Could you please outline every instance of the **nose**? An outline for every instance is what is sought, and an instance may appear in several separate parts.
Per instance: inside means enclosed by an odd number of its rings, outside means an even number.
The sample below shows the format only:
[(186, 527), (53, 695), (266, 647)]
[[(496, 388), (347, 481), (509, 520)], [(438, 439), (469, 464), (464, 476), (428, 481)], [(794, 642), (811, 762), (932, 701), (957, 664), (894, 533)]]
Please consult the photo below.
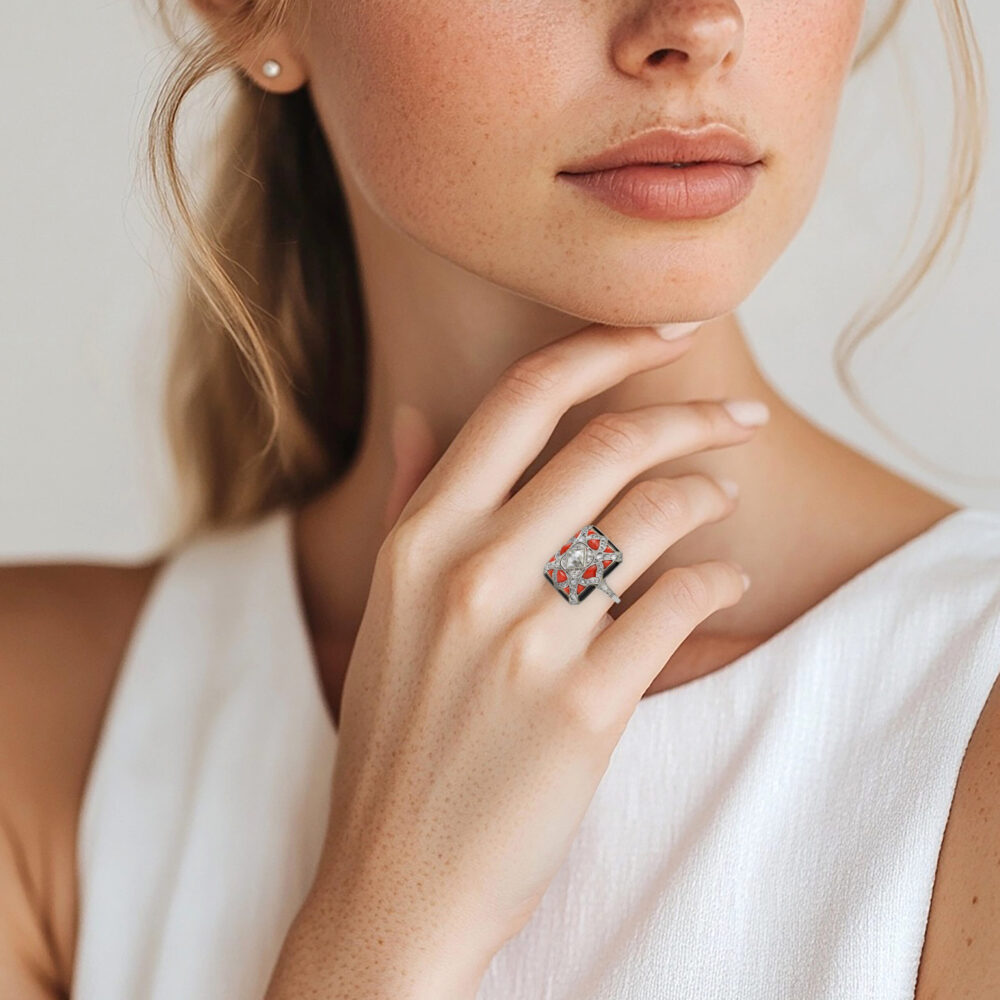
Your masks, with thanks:
[(636, 77), (668, 73), (695, 78), (717, 68), (727, 69), (738, 59), (743, 45), (744, 21), (737, 0), (642, 0), (638, 9), (632, 9), (620, 27), (613, 45), (613, 58), (619, 69)]

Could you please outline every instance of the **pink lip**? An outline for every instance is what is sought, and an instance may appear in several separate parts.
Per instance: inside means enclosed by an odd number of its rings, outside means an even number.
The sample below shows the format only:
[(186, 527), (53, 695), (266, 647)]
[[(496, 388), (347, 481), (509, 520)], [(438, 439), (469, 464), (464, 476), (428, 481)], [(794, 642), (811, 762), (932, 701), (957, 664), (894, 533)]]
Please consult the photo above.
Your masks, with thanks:
[[(659, 129), (641, 134), (559, 172), (557, 176), (624, 214), (652, 220), (710, 218), (732, 209), (749, 195), (763, 166), (761, 149), (745, 135), (720, 123), (694, 131)], [(672, 168), (671, 163), (690, 164)]]
[(680, 168), (648, 164), (634, 165), (580, 174), (559, 174), (561, 178), (624, 214), (653, 221), (711, 218), (731, 210), (748, 196), (763, 165), (759, 163), (747, 166), (720, 162), (707, 162)]
[(757, 145), (740, 132), (718, 122), (694, 131), (660, 128), (642, 133), (618, 145), (566, 168), (564, 173), (585, 173), (638, 163), (653, 164), (657, 163), (714, 161), (749, 165), (762, 159), (762, 152)]

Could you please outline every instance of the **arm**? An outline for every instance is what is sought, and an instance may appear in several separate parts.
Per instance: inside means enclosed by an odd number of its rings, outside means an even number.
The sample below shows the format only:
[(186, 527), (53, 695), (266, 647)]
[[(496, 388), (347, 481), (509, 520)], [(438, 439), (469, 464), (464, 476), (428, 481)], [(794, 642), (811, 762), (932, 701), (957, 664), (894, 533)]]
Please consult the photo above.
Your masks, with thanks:
[(45, 939), (41, 915), (37, 909), (25, 861), (25, 849), (6, 814), (0, 822), (0, 996), (32, 1000), (56, 1000), (67, 995), (58, 988), (56, 972)]
[(135, 617), (156, 567), (77, 565), (0, 566), (0, 997), (22, 1000), (52, 1000), (69, 996), (76, 931), (76, 826), (80, 802), (106, 704)]
[[(79, 807), (111, 690), (136, 618), (159, 566), (152, 564), (140, 567), (85, 565), (0, 566), (0, 990), (2, 1000), (64, 1000), (71, 995), (77, 930), (76, 837)], [(447, 969), (439, 965), (436, 973), (410, 961), (401, 948), (384, 967), (387, 972), (374, 979), (365, 955), (374, 938), (366, 937), (376, 918), (376, 907), (363, 906), (350, 920), (331, 919), (329, 901), (346, 898), (342, 890), (329, 892), (301, 911), (285, 944), (279, 992), (268, 996), (301, 998), (315, 993), (315, 983), (331, 984), (322, 1000), (338, 997), (473, 997), (474, 988), (465, 993), (449, 990)], [(391, 951), (386, 934), (380, 937), (383, 956)], [(343, 927), (357, 931), (352, 940)]]
[(19, 567), (0, 570), (0, 783), (0, 996), (37, 1000), (49, 1000), (66, 995), (60, 983), (42, 887), (45, 875), (42, 844), (37, 823), (52, 784), (43, 780), (40, 749), (44, 692), (39, 689), (43, 668), (35, 601), (31, 593), (39, 578), (31, 570)]
[(915, 1000), (944, 1000), (961, 997), (971, 1000), (990, 1000), (1000, 995), (1000, 679), (987, 700), (966, 752), (940, 854), (924, 953), (921, 961)]
[(335, 886), (331, 877), (319, 876), (287, 935), (264, 1000), (292, 1000), (315, 996), (324, 1000), (442, 1000), (473, 1000), (493, 953), (463, 952), (462, 934), (437, 933), (425, 925), (421, 939), (391, 930), (407, 919), (394, 909), (391, 892), (370, 892), (366, 899), (351, 901), (342, 881)]

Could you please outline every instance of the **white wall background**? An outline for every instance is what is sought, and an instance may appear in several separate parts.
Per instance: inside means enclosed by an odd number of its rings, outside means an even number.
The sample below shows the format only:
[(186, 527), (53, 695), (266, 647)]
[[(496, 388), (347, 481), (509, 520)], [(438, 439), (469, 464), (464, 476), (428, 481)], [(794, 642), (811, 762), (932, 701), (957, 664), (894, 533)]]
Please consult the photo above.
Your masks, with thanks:
[[(0, 120), (5, 140), (0, 159), (0, 557), (5, 560), (70, 558), (133, 559), (152, 553), (163, 539), (175, 493), (160, 418), (166, 308), (174, 267), (137, 180), (146, 108), (168, 47), (137, 0), (8, 0)], [(997, 227), (1000, 222), (1000, 181), (995, 143), (990, 143), (969, 235), (952, 269), (923, 288), (902, 313), (875, 333), (852, 365), (865, 398), (924, 461), (884, 436), (844, 393), (834, 374), (832, 344), (856, 307), (886, 288), (917, 197), (915, 161), (925, 161), (924, 208), (911, 252), (918, 246), (942, 189), (950, 128), (950, 81), (932, 0), (911, 0), (909, 12), (884, 50), (848, 83), (829, 170), (810, 219), (741, 312), (764, 368), (788, 399), (825, 427), (884, 463), (962, 503), (1000, 508), (1000, 295)], [(1000, 58), (1000, 10), (994, 0), (968, 0), (988, 69)], [(1000, 116), (996, 74), (988, 79), (993, 129)], [(885, 0), (869, 1), (869, 21), (874, 24)]]

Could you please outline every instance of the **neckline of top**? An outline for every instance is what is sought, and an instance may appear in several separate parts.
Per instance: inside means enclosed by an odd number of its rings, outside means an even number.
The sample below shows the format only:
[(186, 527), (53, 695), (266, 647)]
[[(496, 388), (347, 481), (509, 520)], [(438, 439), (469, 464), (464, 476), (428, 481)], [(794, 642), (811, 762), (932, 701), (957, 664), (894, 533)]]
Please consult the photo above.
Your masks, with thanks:
[[(861, 569), (762, 642), (720, 667), (685, 682), (639, 698), (635, 714), (657, 708), (670, 695), (677, 697), (679, 692), (688, 693), (705, 685), (716, 686), (743, 675), (751, 664), (770, 655), (772, 651), (807, 628), (835, 602), (840, 600), (888, 569), (900, 558), (937, 536), (966, 517), (983, 513), (982, 508), (965, 506), (950, 512)], [(282, 582), (291, 598), (299, 638), (305, 661), (310, 670), (314, 692), (324, 705), (324, 714), (336, 739), (337, 729), (326, 705), (318, 663), (314, 655), (296, 573), (293, 524), (295, 507), (287, 503), (274, 512), (279, 522), (280, 544), (283, 557)]]

